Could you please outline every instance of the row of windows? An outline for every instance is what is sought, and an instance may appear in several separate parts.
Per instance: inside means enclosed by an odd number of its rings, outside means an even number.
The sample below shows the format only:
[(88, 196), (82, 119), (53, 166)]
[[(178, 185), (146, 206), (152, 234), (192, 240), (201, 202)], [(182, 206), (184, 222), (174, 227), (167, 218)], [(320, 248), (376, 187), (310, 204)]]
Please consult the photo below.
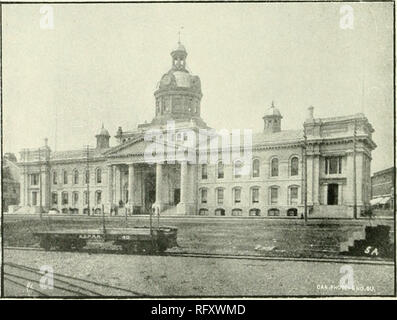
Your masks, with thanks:
[[(77, 205), (79, 204), (79, 200), (80, 194), (78, 191), (75, 191), (71, 193), (71, 204), (73, 205)], [(65, 191), (61, 193), (61, 204), (64, 205), (68, 205), (69, 203), (69, 193)], [(95, 205), (100, 205), (102, 202), (102, 192), (101, 190), (97, 190), (96, 192), (95, 190)], [(58, 205), (59, 200), (58, 199), (58, 193), (54, 192), (52, 194), (52, 205)], [(87, 191), (83, 191), (83, 201), (84, 205), (88, 205), (88, 202)]]
[[(299, 186), (288, 186), (288, 198), (289, 204), (298, 204), (298, 194)], [(269, 204), (277, 204), (279, 200), (279, 186), (273, 186), (269, 188)], [(260, 187), (250, 187), (250, 204), (256, 204), (260, 202)], [(234, 187), (232, 190), (232, 201), (234, 204), (238, 204), (242, 202), (241, 196), (242, 192), (242, 187)], [(216, 200), (215, 200), (218, 205), (224, 204), (225, 192), (225, 188), (219, 187), (215, 189)], [(205, 204), (208, 202), (208, 188), (200, 188), (200, 203)]]
[[(97, 184), (103, 183), (102, 182), (102, 170), (101, 168), (97, 168), (96, 170), (95, 168), (95, 180)], [(75, 184), (79, 184), (80, 178), (80, 174), (79, 172), (76, 168), (72, 173), (72, 183)], [(90, 183), (90, 172), (89, 170), (85, 170), (83, 183), (86, 184)], [(52, 175), (52, 182), (55, 186), (56, 185), (58, 184), (58, 172), (53, 170)], [(63, 184), (68, 184), (68, 173), (65, 169), (62, 172), (62, 178)]]
[[(272, 208), (267, 211), (267, 215), (270, 216), (280, 216), (280, 210), (277, 208)], [(243, 210), (239, 208), (235, 208), (231, 210), (230, 215), (233, 216), (242, 216), (243, 214)], [(225, 216), (227, 211), (223, 208), (216, 208), (214, 212), (215, 217), (216, 216)], [(261, 216), (261, 210), (257, 208), (253, 208), (249, 210), (249, 216)], [(297, 216), (298, 212), (296, 208), (291, 208), (287, 210), (287, 216)], [(209, 215), (210, 211), (209, 210), (205, 208), (201, 208), (198, 213), (200, 215)]]
[[(290, 176), (295, 176), (299, 175), (299, 161), (298, 157), (292, 157), (290, 161), (290, 167), (289, 172)], [(275, 177), (279, 176), (279, 162), (278, 158), (272, 158), (270, 162), (270, 176)], [(233, 174), (234, 178), (239, 178), (242, 176), (243, 162), (237, 159), (233, 164)], [(255, 159), (252, 161), (251, 174), (252, 177), (260, 177), (260, 159)], [(224, 174), (224, 165), (222, 161), (219, 161), (216, 170), (218, 179), (223, 179), (225, 175)], [(208, 179), (208, 168), (207, 164), (203, 164), (201, 170), (201, 179)]]

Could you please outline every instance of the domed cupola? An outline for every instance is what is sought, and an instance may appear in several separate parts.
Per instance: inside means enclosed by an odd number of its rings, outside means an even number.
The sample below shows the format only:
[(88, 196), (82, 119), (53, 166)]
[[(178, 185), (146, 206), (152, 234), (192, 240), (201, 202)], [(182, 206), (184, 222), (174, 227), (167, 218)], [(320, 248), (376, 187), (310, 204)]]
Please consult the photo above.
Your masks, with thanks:
[(171, 52), (172, 62), (171, 69), (161, 77), (161, 79), (154, 94), (156, 101), (156, 115), (152, 122), (156, 124), (164, 124), (169, 120), (184, 120), (197, 119), (202, 121), (200, 117), (200, 104), (202, 96), (200, 78), (194, 75), (187, 69), (186, 62), (187, 52), (184, 46), (179, 41), (177, 47)]
[(281, 121), (282, 117), (280, 111), (274, 106), (274, 102), (272, 100), (272, 104), (270, 108), (268, 109), (263, 117), (264, 123), (264, 131), (265, 133), (269, 133), (280, 132), (281, 130)]
[(96, 148), (98, 149), (109, 148), (109, 143), (110, 135), (108, 131), (108, 130), (105, 129), (103, 124), (102, 123), (102, 127), (99, 133), (95, 136), (97, 140)]

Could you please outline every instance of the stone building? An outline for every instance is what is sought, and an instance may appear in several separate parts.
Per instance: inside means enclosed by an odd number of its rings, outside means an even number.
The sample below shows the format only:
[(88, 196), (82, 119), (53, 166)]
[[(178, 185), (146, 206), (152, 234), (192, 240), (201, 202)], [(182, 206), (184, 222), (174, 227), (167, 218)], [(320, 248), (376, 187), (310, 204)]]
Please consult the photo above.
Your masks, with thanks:
[[(357, 204), (358, 212), (369, 204), (371, 180), (370, 176), (371, 152), (376, 146), (372, 139), (373, 128), (363, 114), (328, 118), (314, 118), (313, 107), (309, 107), (306, 121), (296, 130), (282, 130), (282, 114), (273, 102), (263, 116), (264, 128), (251, 136), (250, 158), (234, 158), (229, 162), (209, 157), (207, 161), (202, 161), (204, 154), (220, 154), (223, 150), (220, 145), (212, 142), (221, 140), (222, 136), (209, 128), (201, 116), (201, 100), (202, 96), (200, 78), (186, 69), (187, 50), (179, 43), (171, 53), (171, 69), (161, 77), (155, 92), (154, 119), (149, 123), (142, 124), (132, 131), (124, 131), (120, 126), (115, 136), (118, 145), (110, 147), (110, 135), (103, 127), (96, 136), (97, 142), (95, 149), (54, 152), (47, 146), (34, 150), (21, 150), (21, 209), (28, 207), (42, 207), (46, 210), (53, 208), (63, 212), (83, 214), (101, 213), (102, 204), (106, 214), (120, 214), (121, 210), (133, 214), (147, 213), (154, 205), (164, 215), (252, 216), (275, 217), (301, 217), (304, 208), (305, 180), (307, 176), (307, 202), (309, 209), (309, 217), (353, 217), (353, 207)], [(146, 154), (154, 144), (161, 145), (173, 157), (156, 161), (147, 161)], [(230, 145), (225, 152), (244, 151), (241, 147)], [(247, 173), (241, 168), (248, 164), (250, 169)], [(306, 175), (304, 170), (305, 154), (307, 166)], [(152, 151), (154, 157), (158, 155), (158, 151)]]
[(380, 171), (375, 172), (371, 178), (372, 190), (372, 194), (371, 205), (376, 208), (394, 210), (395, 203), (394, 196), (394, 191), (396, 172), (394, 166)]

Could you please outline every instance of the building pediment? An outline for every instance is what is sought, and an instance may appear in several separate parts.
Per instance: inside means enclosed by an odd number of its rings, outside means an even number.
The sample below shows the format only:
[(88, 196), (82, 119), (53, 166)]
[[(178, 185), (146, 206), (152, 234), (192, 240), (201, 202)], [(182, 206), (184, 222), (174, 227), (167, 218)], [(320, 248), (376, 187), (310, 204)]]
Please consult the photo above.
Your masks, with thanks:
[(117, 146), (113, 147), (106, 151), (104, 155), (107, 157), (121, 157), (138, 155), (142, 155), (151, 142), (147, 141), (145, 141), (143, 136), (140, 136), (125, 142)]

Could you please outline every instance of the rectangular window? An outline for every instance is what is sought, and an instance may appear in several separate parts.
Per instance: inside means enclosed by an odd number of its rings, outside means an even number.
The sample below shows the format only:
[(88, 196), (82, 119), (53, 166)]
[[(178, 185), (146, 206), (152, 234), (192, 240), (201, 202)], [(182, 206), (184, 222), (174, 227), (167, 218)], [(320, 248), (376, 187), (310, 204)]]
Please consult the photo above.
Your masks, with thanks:
[(57, 205), (58, 203), (58, 194), (56, 193), (52, 193), (52, 203), (53, 205)]
[(219, 162), (221, 163), (218, 163), (218, 179), (223, 179), (224, 177), (224, 167), (223, 163)]
[(252, 203), (259, 203), (259, 189), (257, 188), (253, 188), (252, 191)]
[(102, 192), (98, 191), (96, 193), (96, 203), (97, 205), (101, 204), (101, 193)]
[(34, 186), (38, 185), (39, 178), (39, 174), (31, 174), (31, 185), (35, 185)]
[(341, 174), (342, 172), (342, 157), (340, 156), (336, 157), (329, 157), (325, 158), (325, 174)]
[(85, 183), (88, 184), (89, 184), (90, 176), (89, 170), (86, 170), (85, 175)]
[(68, 176), (67, 171), (64, 171), (63, 174), (63, 184), (68, 184)]
[(239, 189), (234, 189), (234, 203), (240, 203), (241, 201), (241, 189), (237, 188)]
[(207, 166), (208, 165), (204, 164), (202, 166), (202, 179), (207, 179), (208, 176), (207, 171)]
[(84, 191), (84, 204), (87, 205), (88, 205), (88, 200), (87, 193), (88, 195), (87, 191)]
[(271, 204), (277, 204), (278, 200), (278, 188), (271, 188)]
[(217, 189), (217, 203), (219, 204), (223, 204), (224, 202), (224, 189)]
[(57, 172), (54, 171), (53, 174), (53, 184), (56, 185), (57, 183)]
[(298, 202), (298, 187), (291, 187), (290, 190), (290, 204), (297, 204)]
[(201, 192), (201, 203), (207, 203), (207, 189), (202, 189)]
[(67, 192), (63, 192), (62, 195), (62, 203), (63, 205), (67, 205), (68, 203), (68, 194)]
[(79, 196), (78, 192), (74, 192), (73, 195), (73, 205), (77, 205), (78, 204), (78, 200)]
[(38, 193), (36, 192), (32, 192), (32, 205), (35, 205), (33, 206), (37, 205), (37, 203)]

